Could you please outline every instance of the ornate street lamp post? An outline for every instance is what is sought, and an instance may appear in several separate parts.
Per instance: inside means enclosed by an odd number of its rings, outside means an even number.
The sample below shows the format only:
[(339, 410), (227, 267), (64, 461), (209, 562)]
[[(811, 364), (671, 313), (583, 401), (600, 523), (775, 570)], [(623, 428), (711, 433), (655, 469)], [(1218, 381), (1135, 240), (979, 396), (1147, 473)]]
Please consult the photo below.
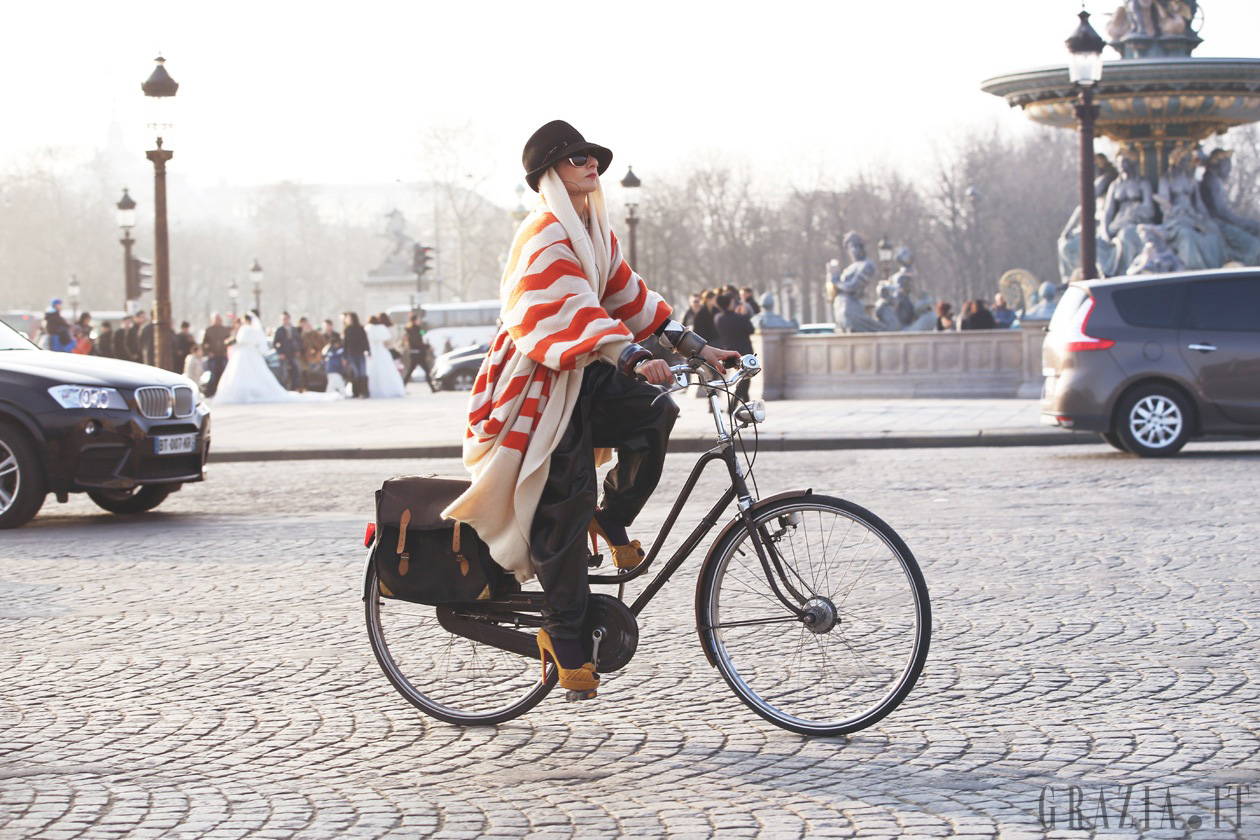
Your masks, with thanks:
[(632, 167), (628, 167), (627, 175), (620, 181), (621, 185), (626, 191), (626, 202), (628, 213), (627, 222), (630, 232), (630, 267), (638, 271), (636, 230), (639, 219), (636, 215), (636, 210), (638, 202), (638, 189), (641, 185), (641, 181), (633, 172)]
[(123, 232), (123, 237), (120, 241), (124, 248), (124, 311), (131, 313), (132, 307), (130, 298), (132, 283), (130, 282), (133, 270), (131, 250), (135, 240), (131, 237), (130, 230), (136, 225), (136, 202), (129, 195), (128, 189), (124, 187), (124, 195), (116, 205), (116, 216), (117, 224)]
[(1105, 43), (1089, 23), (1089, 14), (1083, 10), (1079, 14), (1080, 23), (1078, 29), (1065, 41), (1072, 57), (1069, 64), (1069, 78), (1079, 89), (1079, 97), (1075, 107), (1080, 126), (1080, 174), (1081, 266), (1084, 279), (1097, 279), (1095, 194), (1094, 189), (1094, 125), (1100, 109), (1093, 103), (1092, 90), (1101, 78), (1103, 70), (1102, 53)]
[(173, 365), (173, 347), (172, 343), (169, 250), (166, 196), (166, 164), (174, 154), (163, 147), (163, 132), (171, 128), (170, 105), (166, 100), (174, 99), (179, 86), (164, 68), (164, 58), (160, 56), (156, 59), (157, 65), (150, 76), (141, 86), (145, 96), (150, 98), (153, 109), (153, 120), (149, 124), (156, 132), (156, 148), (146, 152), (146, 156), (155, 166), (155, 231), (154, 358), (155, 366), (169, 370)]
[(78, 308), (81, 290), (81, 287), (76, 275), (72, 274), (69, 279), (67, 287), (67, 297), (69, 301), (72, 312), (72, 321), (78, 322)]
[(515, 192), (517, 199), (517, 203), (512, 215), (514, 221), (518, 226), (527, 217), (529, 212), (523, 202), (526, 189), (524, 184), (518, 183), (515, 188)]
[(230, 300), (230, 311), (232, 316), (236, 317), (240, 290), (237, 282), (234, 277), (230, 283), (228, 288), (228, 292)]
[(255, 304), (254, 310), (261, 323), (261, 290), (264, 272), (258, 260), (255, 258), (253, 266), (249, 269), (250, 278), (253, 284), (253, 289)]

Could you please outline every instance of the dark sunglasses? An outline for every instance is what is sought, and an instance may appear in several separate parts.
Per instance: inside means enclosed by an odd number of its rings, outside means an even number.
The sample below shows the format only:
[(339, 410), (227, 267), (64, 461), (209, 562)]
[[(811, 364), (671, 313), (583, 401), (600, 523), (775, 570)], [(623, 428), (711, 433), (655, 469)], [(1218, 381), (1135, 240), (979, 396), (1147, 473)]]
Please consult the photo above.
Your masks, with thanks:
[(570, 156), (567, 158), (568, 162), (575, 167), (583, 167), (587, 165), (588, 161), (595, 159), (598, 166), (598, 160), (592, 155), (581, 153)]

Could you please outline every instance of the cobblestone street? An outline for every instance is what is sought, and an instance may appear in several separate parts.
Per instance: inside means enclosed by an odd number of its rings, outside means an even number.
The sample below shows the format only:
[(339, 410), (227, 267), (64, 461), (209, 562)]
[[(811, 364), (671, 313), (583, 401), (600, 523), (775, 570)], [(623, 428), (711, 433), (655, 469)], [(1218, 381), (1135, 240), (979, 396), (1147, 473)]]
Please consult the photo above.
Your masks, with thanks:
[[(595, 702), (566, 704), (558, 690), (526, 716), (495, 728), (461, 729), (422, 716), (394, 692), (370, 653), (362, 615), (363, 532), (381, 479), (403, 472), (462, 473), (457, 460), (241, 462), (212, 465), (206, 483), (187, 486), (152, 514), (127, 519), (100, 512), (84, 495), (49, 505), (28, 527), (0, 533), (0, 837), (13, 837), (744, 837), (1089, 836), (1086, 820), (1107, 836), (1260, 837), (1260, 663), (1258, 522), (1251, 490), (1260, 471), (1260, 443), (1199, 443), (1172, 460), (1140, 460), (1097, 446), (763, 453), (756, 470), (762, 496), (802, 485), (853, 500), (897, 528), (921, 563), (931, 591), (934, 629), (928, 667), (905, 703), (885, 720), (848, 738), (810, 740), (776, 728), (744, 707), (704, 660), (693, 620), (695, 556), (643, 614), (638, 654), (625, 670), (608, 678)], [(695, 456), (672, 455), (662, 489), (631, 532), (648, 542)]]

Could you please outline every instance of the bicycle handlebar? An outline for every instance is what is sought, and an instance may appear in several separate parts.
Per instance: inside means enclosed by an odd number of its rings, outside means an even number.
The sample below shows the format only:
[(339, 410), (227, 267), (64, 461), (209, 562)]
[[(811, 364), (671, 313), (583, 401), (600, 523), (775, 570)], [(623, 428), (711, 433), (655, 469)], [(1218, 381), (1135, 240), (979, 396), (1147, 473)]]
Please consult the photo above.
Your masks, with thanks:
[[(712, 389), (722, 388), (730, 389), (743, 379), (753, 377), (761, 371), (759, 359), (754, 354), (746, 354), (730, 365), (735, 370), (729, 377), (725, 376), (706, 362), (698, 358), (682, 364), (672, 365), (670, 369), (675, 381), (673, 386), (662, 386), (667, 393), (678, 391), (696, 384)], [(712, 379), (706, 379), (701, 374), (705, 368), (717, 376)]]

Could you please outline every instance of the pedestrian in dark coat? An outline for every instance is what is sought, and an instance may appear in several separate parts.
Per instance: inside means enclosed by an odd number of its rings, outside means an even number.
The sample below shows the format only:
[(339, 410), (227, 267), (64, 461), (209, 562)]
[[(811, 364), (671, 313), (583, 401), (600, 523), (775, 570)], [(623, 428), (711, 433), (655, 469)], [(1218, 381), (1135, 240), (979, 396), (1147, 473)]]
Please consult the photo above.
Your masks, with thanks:
[(369, 394), (366, 363), (366, 357), (370, 349), (366, 333), (355, 312), (343, 313), (343, 344), (345, 359), (350, 371), (353, 396), (357, 398), (367, 398)]
[[(753, 350), (751, 339), (754, 329), (750, 317), (736, 307), (736, 300), (725, 294), (717, 296), (718, 313), (715, 318), (715, 328), (718, 335), (718, 344), (726, 349), (737, 351), (742, 355), (751, 354)], [(745, 378), (737, 386), (735, 395), (738, 400), (745, 401), (749, 399), (750, 380)]]

